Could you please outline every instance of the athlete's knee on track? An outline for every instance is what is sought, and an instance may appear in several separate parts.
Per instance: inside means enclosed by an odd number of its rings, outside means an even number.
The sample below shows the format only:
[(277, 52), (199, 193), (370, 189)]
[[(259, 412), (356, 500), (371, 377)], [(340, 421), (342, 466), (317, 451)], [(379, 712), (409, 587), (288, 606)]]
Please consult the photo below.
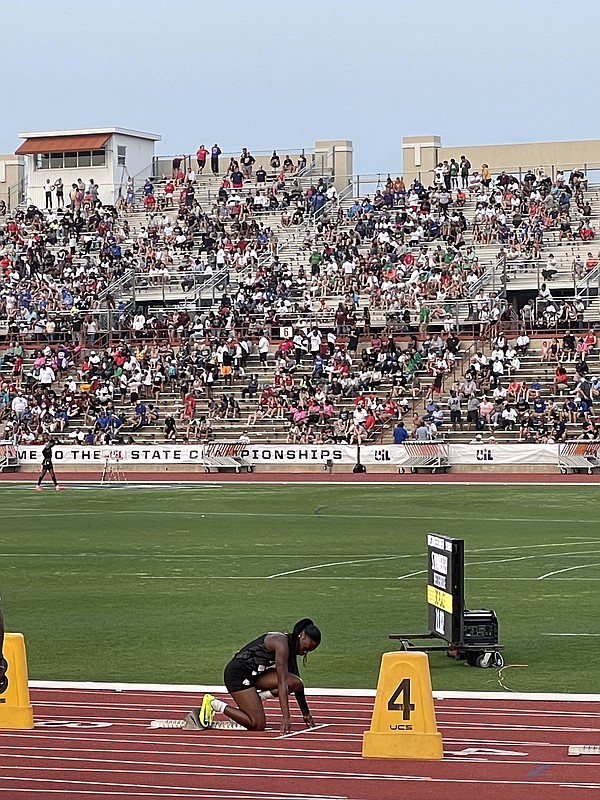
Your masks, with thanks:
[(262, 731), (266, 729), (266, 719), (260, 720), (251, 720), (249, 727), (248, 725), (248, 730), (255, 731)]

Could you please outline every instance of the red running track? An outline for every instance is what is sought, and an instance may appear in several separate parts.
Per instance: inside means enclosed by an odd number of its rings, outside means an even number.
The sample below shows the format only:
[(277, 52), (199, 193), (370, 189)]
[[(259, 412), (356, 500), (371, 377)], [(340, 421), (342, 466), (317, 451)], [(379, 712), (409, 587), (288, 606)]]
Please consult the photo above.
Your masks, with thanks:
[(600, 795), (600, 756), (567, 757), (569, 744), (600, 744), (600, 702), (523, 701), (507, 696), (497, 700), (449, 699), (436, 701), (437, 724), (443, 736), (445, 756), (442, 762), (428, 762), (362, 759), (361, 752), (362, 732), (369, 727), (373, 698), (311, 696), (311, 708), (318, 727), (308, 731), (295, 719), (292, 736), (278, 737), (278, 705), (276, 699), (267, 704), (269, 730), (258, 733), (216, 730), (203, 732), (148, 728), (151, 718), (181, 718), (200, 699), (194, 694), (141, 691), (32, 689), (36, 726), (34, 731), (0, 731), (0, 797), (34, 800), (44, 797), (71, 800), (106, 800), (110, 798), (181, 798), (211, 800), (425, 800), (456, 798), (463, 800), (592, 800)]

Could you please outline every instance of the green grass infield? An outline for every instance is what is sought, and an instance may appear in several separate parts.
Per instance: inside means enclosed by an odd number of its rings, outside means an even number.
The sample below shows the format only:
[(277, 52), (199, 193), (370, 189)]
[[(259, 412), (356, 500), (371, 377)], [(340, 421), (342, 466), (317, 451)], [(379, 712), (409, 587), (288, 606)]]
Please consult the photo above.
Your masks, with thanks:
[(308, 686), (375, 688), (381, 654), (398, 648), (388, 633), (426, 631), (426, 533), (436, 531), (465, 539), (467, 608), (493, 608), (498, 616), (506, 666), (501, 675), (494, 669), (477, 669), (434, 652), (430, 656), (433, 689), (443, 690), (578, 692), (600, 692), (597, 656), (600, 639), (600, 515), (596, 486), (317, 486), (214, 485), (191, 488), (72, 488), (57, 494), (49, 487), (37, 494), (30, 485), (0, 487), (0, 587), (7, 629), (25, 634), (31, 679), (172, 683), (221, 683), (223, 667), (237, 648), (264, 631), (289, 629), (297, 619), (308, 615), (322, 628), (323, 642), (301, 670)]

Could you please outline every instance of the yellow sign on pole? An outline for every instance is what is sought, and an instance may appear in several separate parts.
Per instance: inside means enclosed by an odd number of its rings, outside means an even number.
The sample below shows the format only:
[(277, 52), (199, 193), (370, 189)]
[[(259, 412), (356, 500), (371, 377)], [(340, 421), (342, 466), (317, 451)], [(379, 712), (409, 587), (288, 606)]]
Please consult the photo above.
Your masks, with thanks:
[(8, 664), (6, 675), (8, 679), (8, 687), (0, 696), (0, 729), (33, 729), (34, 725), (33, 711), (29, 697), (27, 664), (24, 638), (22, 634), (16, 633), (6, 633), (4, 637), (3, 654)]
[(370, 730), (363, 734), (362, 756), (368, 758), (439, 760), (443, 758), (442, 738), (437, 729), (427, 654), (422, 652), (400, 652), (396, 653), (385, 653), (382, 658)]

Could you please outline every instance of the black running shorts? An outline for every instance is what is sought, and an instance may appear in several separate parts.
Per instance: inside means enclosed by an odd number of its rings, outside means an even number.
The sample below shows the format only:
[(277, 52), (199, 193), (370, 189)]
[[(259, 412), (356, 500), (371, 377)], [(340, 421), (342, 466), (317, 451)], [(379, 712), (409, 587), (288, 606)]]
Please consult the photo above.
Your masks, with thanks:
[(243, 664), (234, 657), (226, 666), (224, 672), (224, 683), (229, 693), (239, 692), (247, 689), (253, 687), (256, 676)]

